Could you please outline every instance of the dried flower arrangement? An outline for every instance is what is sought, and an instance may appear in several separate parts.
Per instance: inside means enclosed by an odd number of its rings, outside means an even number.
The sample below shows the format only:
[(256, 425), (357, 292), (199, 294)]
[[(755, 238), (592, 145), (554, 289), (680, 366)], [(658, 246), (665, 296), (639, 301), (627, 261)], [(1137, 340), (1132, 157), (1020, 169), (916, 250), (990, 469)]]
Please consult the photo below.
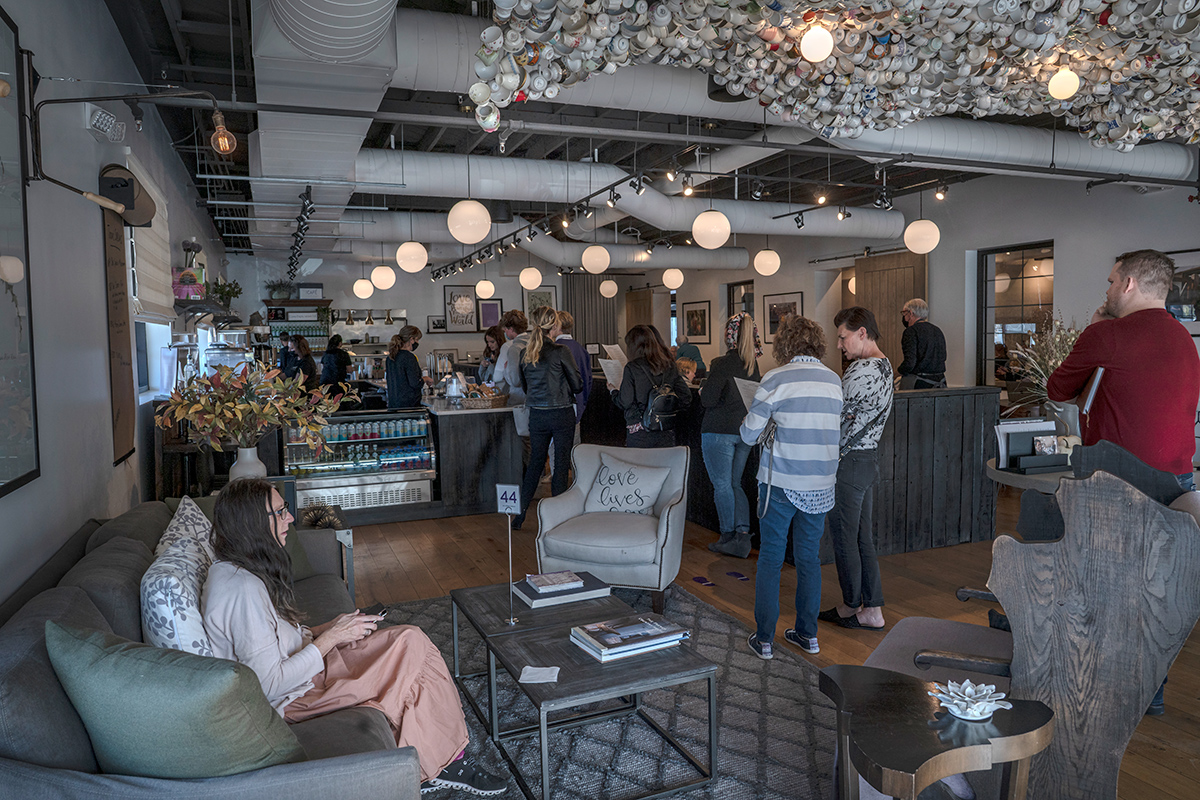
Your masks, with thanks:
[(1005, 414), (1011, 414), (1017, 410), (1032, 405), (1048, 402), (1047, 385), (1049, 378), (1071, 352), (1081, 332), (1073, 323), (1068, 327), (1061, 318), (1055, 319), (1051, 318), (1041, 332), (1033, 334), (1026, 345), (1013, 345), (1010, 349), (1010, 355), (1023, 376), (1021, 383), (1022, 393)]

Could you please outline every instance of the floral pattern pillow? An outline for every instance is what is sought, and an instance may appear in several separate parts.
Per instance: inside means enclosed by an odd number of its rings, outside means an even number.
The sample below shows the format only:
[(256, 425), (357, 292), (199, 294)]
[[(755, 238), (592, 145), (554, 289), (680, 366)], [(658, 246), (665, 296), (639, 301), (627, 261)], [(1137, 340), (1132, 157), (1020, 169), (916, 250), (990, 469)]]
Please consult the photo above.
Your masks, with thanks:
[(202, 621), (200, 597), (214, 555), (211, 543), (212, 524), (190, 497), (184, 497), (156, 548), (156, 558), (142, 578), (140, 590), (143, 634), (143, 642), (159, 647), (179, 650), (205, 656), (214, 655)]

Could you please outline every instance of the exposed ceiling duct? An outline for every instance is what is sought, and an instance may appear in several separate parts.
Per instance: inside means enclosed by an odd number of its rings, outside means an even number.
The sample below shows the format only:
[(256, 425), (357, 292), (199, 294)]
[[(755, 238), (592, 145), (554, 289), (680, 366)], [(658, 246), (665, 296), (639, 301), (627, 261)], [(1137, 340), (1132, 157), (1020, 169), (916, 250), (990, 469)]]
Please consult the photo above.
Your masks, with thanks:
[[(697, 215), (712, 208), (725, 214), (734, 233), (898, 239), (904, 230), (904, 216), (899, 212), (855, 207), (850, 218), (839, 222), (832, 207), (805, 211), (805, 227), (799, 230), (792, 217), (800, 208), (793, 204), (669, 197), (650, 187), (641, 195), (628, 190), (618, 202), (616, 207), (664, 231), (689, 231)], [(576, 203), (585, 195), (613, 183), (628, 181), (632, 176), (611, 165), (470, 156), (471, 196), (477, 199), (504, 199), (565, 205)], [(355, 179), (368, 183), (405, 184), (393, 191), (397, 194), (421, 196), (466, 196), (468, 192), (468, 157), (450, 154), (365, 149), (359, 154)]]

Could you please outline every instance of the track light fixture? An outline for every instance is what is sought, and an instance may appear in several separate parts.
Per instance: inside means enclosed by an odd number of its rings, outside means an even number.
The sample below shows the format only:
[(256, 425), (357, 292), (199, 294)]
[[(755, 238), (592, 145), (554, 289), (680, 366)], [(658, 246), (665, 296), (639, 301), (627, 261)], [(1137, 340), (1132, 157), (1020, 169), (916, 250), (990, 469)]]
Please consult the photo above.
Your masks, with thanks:
[(643, 195), (646, 189), (647, 179), (644, 173), (639, 172), (636, 177), (630, 180), (629, 184), (637, 196)]
[(561, 219), (561, 225), (564, 229), (570, 227), (571, 221), (569, 213), (565, 212)]
[(583, 208), (583, 217), (586, 219), (591, 219), (594, 214), (594, 209), (588, 205)]
[(526, 241), (530, 242), (537, 236), (539, 232), (535, 226), (531, 226), (527, 232), (525, 237)]
[(797, 229), (803, 229), (805, 225), (804, 212), (799, 212), (794, 216), (794, 221)]
[(837, 217), (838, 221), (843, 221), (851, 217), (852, 213), (848, 211), (845, 205), (841, 205), (838, 210)]
[(609, 196), (606, 203), (609, 208), (615, 208), (616, 203), (620, 200), (621, 196), (615, 189), (610, 190)]
[(693, 195), (694, 191), (692, 180), (690, 175), (684, 174), (682, 177), (682, 194), (689, 197)]
[(885, 188), (881, 188), (876, 193), (873, 203), (874, 207), (883, 210), (890, 210), (894, 207), (891, 199), (889, 190)]
[(819, 205), (823, 205), (827, 203), (828, 199), (828, 193), (826, 188), (823, 186), (817, 189), (815, 196), (816, 203)]
[(655, 249), (655, 245), (652, 241), (645, 244), (645, 250), (648, 255), (652, 255)]
[(674, 159), (671, 165), (668, 169), (665, 174), (666, 179), (670, 182), (674, 182), (678, 174), (678, 164)]
[(764, 185), (762, 181), (757, 179), (752, 182), (751, 187), (750, 195), (753, 200), (758, 201), (762, 199), (764, 192)]
[(948, 187), (945, 183), (937, 184), (934, 194), (935, 199), (940, 201), (944, 200), (948, 192)]

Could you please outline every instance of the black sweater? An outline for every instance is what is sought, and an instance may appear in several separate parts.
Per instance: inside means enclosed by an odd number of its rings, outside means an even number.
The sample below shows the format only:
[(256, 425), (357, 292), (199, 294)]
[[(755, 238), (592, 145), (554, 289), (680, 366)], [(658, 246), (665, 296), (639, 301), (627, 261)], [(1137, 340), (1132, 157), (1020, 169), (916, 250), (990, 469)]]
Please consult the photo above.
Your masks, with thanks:
[(401, 350), (395, 357), (389, 356), (385, 361), (385, 371), (388, 409), (421, 407), (423, 381), (420, 363), (410, 351)]
[(344, 349), (338, 348), (332, 351), (326, 350), (322, 358), (321, 379), (321, 385), (328, 385), (346, 382), (348, 373), (348, 369), (352, 362), (350, 355)]
[(690, 387), (672, 362), (665, 373), (652, 374), (646, 358), (642, 357), (626, 363), (619, 391), (613, 393), (613, 401), (623, 412), (628, 427), (642, 422), (646, 404), (651, 389), (655, 384), (670, 383), (678, 397), (677, 411), (681, 411), (689, 406), (692, 398)]
[(756, 361), (752, 374), (747, 374), (743, 361), (735, 349), (731, 349), (724, 355), (711, 361), (709, 375), (700, 392), (701, 405), (706, 409), (701, 428), (701, 433), (738, 434), (747, 412), (734, 378), (757, 382), (761, 380), (760, 372)]
[(904, 330), (901, 342), (904, 359), (896, 371), (901, 375), (915, 374), (931, 378), (939, 381), (944, 379), (947, 354), (944, 335), (938, 327), (924, 320), (914, 323)]

